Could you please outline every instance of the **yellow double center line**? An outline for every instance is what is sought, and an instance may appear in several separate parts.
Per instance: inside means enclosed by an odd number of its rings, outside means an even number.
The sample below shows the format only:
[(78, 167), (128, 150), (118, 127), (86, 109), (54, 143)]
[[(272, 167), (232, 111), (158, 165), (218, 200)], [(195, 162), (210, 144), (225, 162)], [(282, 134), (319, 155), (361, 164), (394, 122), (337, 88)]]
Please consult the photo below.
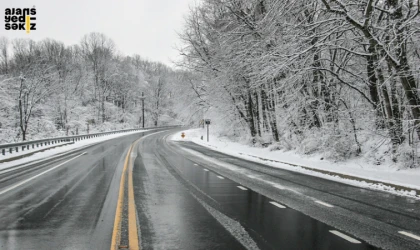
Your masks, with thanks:
[[(111, 250), (114, 250), (128, 247), (131, 250), (139, 250), (139, 244), (137, 222), (136, 210), (134, 197), (133, 176), (132, 174), (133, 170), (133, 164), (131, 160), (131, 155), (132, 151), (139, 139), (133, 143), (128, 151), (127, 155), (125, 159), (123, 171), (121, 177), (119, 193), (113, 231), (112, 236), (111, 246)], [(121, 229), (123, 213), (124, 201), (125, 186), (126, 176), (128, 177), (128, 238), (129, 246), (120, 246), (121, 236)]]

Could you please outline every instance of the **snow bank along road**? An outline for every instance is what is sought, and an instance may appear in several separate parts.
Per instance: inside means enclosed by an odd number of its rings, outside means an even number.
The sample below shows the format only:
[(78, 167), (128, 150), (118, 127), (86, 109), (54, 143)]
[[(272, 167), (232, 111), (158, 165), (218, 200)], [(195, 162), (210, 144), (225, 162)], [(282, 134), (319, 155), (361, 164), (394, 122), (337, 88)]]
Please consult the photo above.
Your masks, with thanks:
[(176, 142), (168, 140), (168, 136), (179, 130), (142, 133), (115, 138), (45, 164), (36, 164), (28, 168), (18, 168), (14, 171), (0, 172), (0, 249), (113, 249), (118, 246), (133, 249), (377, 249), (420, 249), (420, 201), (413, 199), (347, 185), (315, 177), (273, 168), (216, 152), (189, 142)]

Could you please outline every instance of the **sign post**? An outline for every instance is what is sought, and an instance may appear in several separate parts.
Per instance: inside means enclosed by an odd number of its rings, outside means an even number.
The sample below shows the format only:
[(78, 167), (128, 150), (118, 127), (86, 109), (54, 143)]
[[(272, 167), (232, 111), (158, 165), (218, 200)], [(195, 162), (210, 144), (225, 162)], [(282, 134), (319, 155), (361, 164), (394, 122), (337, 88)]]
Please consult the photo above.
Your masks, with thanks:
[(142, 95), (140, 99), (142, 100), (142, 125), (143, 129), (145, 125), (144, 116), (144, 101), (145, 97), (144, 96), (144, 92), (142, 92)]
[(207, 142), (209, 142), (209, 126), (211, 122), (211, 120), (210, 119), (206, 119), (205, 122), (205, 123), (207, 126)]

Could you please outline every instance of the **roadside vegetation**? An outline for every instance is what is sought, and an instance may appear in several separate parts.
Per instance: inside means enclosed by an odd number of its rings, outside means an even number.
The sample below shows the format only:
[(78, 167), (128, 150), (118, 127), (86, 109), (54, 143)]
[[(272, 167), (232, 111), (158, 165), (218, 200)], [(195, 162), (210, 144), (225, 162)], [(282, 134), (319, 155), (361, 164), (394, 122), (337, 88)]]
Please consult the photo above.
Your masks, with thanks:
[(184, 57), (183, 66), (199, 74), (204, 80), (191, 86), (196, 93), (203, 111), (209, 118), (213, 118), (221, 135), (244, 140), (249, 144), (266, 147), (276, 150), (295, 150), (304, 154), (320, 153), (331, 159), (340, 160), (364, 156), (379, 165), (388, 160), (406, 167), (418, 167), (418, 144), (420, 136), (420, 97), (418, 92), (420, 52), (420, 21), (418, 0), (386, 0), (382, 1), (362, 0), (339, 1), (335, 0), (298, 1), (258, 0), (204, 0), (191, 9), (184, 32), (180, 36), (184, 45), (179, 49)]
[(91, 33), (84, 36), (78, 45), (68, 46), (59, 41), (47, 39), (38, 42), (28, 39), (8, 40), (5, 36), (0, 39), (0, 143), (28, 140), (40, 138), (106, 131), (117, 129), (139, 127), (143, 126), (142, 115), (142, 94), (144, 94), (145, 114), (145, 126), (148, 127), (179, 123), (177, 108), (178, 103), (176, 99), (180, 91), (178, 85), (190, 75), (184, 71), (174, 70), (163, 64), (146, 60), (137, 55), (126, 56), (119, 53), (113, 41), (102, 33)]

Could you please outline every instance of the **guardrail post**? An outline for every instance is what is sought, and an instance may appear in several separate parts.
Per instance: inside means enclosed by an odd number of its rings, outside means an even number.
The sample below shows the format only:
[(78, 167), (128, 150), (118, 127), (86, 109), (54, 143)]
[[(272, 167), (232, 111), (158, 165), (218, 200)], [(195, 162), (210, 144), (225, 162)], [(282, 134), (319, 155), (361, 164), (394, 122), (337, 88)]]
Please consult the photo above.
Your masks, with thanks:
[(19, 148), (17, 147), (16, 146), (15, 151), (18, 152)]
[(5, 149), (2, 149), (2, 155), (5, 155)]
[(14, 148), (9, 148), (9, 153), (11, 154), (13, 149)]

